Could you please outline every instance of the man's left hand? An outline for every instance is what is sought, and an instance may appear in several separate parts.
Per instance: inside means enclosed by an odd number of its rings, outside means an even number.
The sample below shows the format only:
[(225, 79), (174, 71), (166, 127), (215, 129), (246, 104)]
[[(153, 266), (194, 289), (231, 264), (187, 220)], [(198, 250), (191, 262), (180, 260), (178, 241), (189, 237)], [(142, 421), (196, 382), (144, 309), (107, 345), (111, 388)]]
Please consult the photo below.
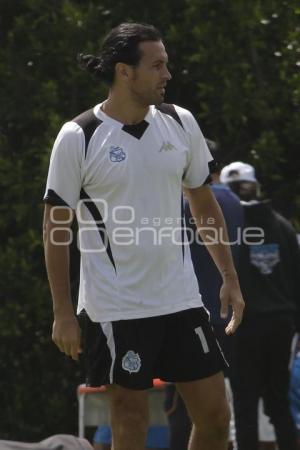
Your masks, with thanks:
[(220, 291), (220, 295), (221, 307), (220, 314), (223, 319), (227, 318), (228, 314), (228, 308), (230, 304), (232, 307), (232, 315), (230, 321), (226, 327), (225, 332), (228, 336), (234, 333), (240, 324), (242, 320), (245, 303), (241, 292), (237, 275), (225, 276), (223, 280), (223, 284)]

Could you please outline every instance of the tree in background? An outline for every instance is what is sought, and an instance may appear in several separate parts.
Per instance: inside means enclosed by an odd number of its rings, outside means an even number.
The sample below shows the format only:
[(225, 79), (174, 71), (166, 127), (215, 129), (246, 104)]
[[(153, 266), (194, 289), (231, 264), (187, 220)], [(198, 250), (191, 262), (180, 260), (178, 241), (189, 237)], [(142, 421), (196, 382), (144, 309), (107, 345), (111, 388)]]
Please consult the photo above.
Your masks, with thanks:
[(44, 268), (41, 231), (43, 206), (42, 200), (52, 143), (62, 123), (106, 97), (106, 88), (78, 69), (75, 58), (78, 52), (97, 53), (101, 39), (115, 25), (126, 20), (150, 22), (161, 29), (166, 40), (173, 77), (168, 90), (168, 100), (191, 109), (197, 117), (206, 136), (219, 141), (228, 161), (239, 159), (254, 164), (267, 194), (273, 198), (276, 207), (300, 228), (299, 166), (300, 116), (300, 29), (299, 24), (300, 10), (296, 0), (282, 1), (268, 0), (247, 2), (239, 0), (153, 0), (148, 5), (136, 0), (68, 0), (1, 0), (0, 5), (0, 103), (0, 163), (1, 203), (0, 230), (2, 236), (0, 258), (1, 283), (0, 338), (0, 390), (2, 401), (0, 416), (0, 439), (39, 440), (50, 434), (65, 432), (77, 434), (77, 407), (75, 389), (82, 376), (81, 366), (63, 358), (50, 341), (52, 319), (50, 295)]

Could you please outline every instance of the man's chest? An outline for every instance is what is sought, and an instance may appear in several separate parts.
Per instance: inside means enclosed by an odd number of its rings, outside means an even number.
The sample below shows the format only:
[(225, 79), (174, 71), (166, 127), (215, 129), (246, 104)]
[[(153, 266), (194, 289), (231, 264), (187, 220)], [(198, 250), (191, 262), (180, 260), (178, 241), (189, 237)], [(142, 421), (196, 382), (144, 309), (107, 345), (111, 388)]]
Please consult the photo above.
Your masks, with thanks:
[(163, 130), (150, 126), (139, 139), (122, 130), (106, 130), (105, 134), (100, 134), (93, 139), (87, 153), (85, 164), (85, 183), (88, 185), (100, 185), (107, 188), (113, 188), (117, 186), (127, 185), (130, 181), (134, 180), (137, 187), (141, 187), (146, 183), (163, 183), (172, 180), (177, 180), (181, 181), (188, 159), (188, 144), (185, 136), (181, 133), (175, 133), (167, 128)]

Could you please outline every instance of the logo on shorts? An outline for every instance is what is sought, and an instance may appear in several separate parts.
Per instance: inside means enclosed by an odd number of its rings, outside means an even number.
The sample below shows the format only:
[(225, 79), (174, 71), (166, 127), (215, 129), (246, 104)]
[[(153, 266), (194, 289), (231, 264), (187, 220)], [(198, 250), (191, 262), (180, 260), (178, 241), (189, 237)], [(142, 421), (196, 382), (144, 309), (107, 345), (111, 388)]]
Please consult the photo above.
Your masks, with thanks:
[(138, 373), (141, 367), (141, 360), (138, 354), (133, 351), (129, 350), (122, 359), (122, 368), (130, 373)]
[(126, 154), (121, 147), (115, 146), (111, 146), (109, 152), (110, 160), (113, 162), (121, 162), (125, 160), (126, 158)]

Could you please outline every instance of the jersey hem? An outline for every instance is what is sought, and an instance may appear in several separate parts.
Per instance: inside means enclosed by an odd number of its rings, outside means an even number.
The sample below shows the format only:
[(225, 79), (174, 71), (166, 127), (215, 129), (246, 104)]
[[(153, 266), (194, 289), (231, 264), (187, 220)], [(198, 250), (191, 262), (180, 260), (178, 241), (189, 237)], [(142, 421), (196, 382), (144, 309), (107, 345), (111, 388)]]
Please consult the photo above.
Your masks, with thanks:
[(85, 310), (89, 317), (93, 322), (112, 322), (122, 320), (130, 320), (161, 316), (170, 314), (186, 310), (195, 308), (204, 307), (203, 303), (200, 296), (196, 299), (187, 301), (185, 304), (175, 305), (175, 306), (157, 310), (150, 309), (137, 312), (134, 315), (132, 312), (120, 311), (116, 313), (108, 314), (102, 314), (101, 317), (91, 311), (87, 305), (78, 305), (77, 312), (78, 316), (82, 310)]

